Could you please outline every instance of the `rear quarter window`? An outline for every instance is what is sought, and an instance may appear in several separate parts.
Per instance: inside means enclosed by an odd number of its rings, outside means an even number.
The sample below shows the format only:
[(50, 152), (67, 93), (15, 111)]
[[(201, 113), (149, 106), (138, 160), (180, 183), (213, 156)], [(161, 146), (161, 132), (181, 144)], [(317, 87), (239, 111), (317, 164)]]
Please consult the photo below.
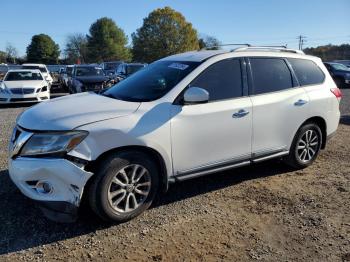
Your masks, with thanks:
[(252, 72), (253, 88), (254, 89), (253, 94), (257, 95), (267, 93), (279, 91), (291, 88), (293, 87), (293, 81), (291, 73), (284, 59), (276, 58), (249, 58), (251, 68)]
[(317, 65), (317, 64), (310, 60), (293, 58), (288, 58), (288, 60), (292, 66), (292, 67), (301, 86), (310, 85), (320, 84), (324, 82), (325, 76), (323, 72)]

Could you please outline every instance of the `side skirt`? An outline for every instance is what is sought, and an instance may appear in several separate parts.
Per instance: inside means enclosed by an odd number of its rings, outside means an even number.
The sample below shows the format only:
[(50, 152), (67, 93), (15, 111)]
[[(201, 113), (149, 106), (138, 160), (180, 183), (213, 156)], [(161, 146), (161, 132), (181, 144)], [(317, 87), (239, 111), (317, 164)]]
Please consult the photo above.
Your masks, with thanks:
[(218, 163), (211, 165), (177, 173), (177, 175), (171, 178), (169, 178), (169, 182), (178, 182), (206, 175), (239, 167), (250, 165), (250, 164), (262, 162), (266, 160), (283, 157), (289, 154), (289, 150), (281, 150), (275, 151), (275, 150), (267, 154), (254, 154), (250, 157), (245, 158), (241, 158), (236, 160), (227, 161), (223, 163)]

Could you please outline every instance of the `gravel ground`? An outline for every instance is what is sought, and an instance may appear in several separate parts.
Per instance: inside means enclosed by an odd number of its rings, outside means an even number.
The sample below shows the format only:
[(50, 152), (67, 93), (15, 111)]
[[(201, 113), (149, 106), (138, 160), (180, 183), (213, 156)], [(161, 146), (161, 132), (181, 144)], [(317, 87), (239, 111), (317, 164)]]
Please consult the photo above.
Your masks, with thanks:
[(343, 90), (341, 109), (343, 116), (337, 134), (329, 143), (316, 162), (310, 167), (301, 171), (294, 171), (277, 161), (272, 161), (254, 166), (237, 169), (173, 185), (167, 194), (163, 195), (152, 208), (139, 217), (127, 223), (116, 225), (104, 224), (85, 207), (81, 212), (80, 218), (75, 224), (56, 224), (42, 217), (40, 210), (29, 200), (20, 194), (8, 177), (6, 158), (7, 141), (16, 117), (27, 107), (0, 108), (0, 261), (36, 260), (93, 261), (108, 260), (121, 261), (126, 260), (149, 261), (238, 261), (256, 260), (265, 261), (350, 261), (350, 102), (350, 90)]

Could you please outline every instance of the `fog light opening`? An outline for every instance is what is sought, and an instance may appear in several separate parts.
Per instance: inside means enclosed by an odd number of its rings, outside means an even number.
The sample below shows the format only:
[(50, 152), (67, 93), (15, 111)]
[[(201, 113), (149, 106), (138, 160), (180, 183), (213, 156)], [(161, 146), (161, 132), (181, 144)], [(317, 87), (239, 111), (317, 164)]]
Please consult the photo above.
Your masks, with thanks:
[(41, 181), (37, 183), (36, 187), (36, 191), (41, 194), (48, 194), (52, 192), (53, 190), (53, 189), (52, 185), (48, 182), (43, 182)]

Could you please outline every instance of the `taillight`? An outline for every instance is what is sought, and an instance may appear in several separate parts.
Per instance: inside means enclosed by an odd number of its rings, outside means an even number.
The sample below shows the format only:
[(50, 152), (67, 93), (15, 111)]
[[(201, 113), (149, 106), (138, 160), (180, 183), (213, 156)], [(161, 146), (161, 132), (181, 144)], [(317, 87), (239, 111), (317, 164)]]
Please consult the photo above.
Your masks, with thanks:
[(334, 94), (337, 99), (341, 99), (342, 95), (341, 90), (338, 88), (333, 88), (329, 90)]

